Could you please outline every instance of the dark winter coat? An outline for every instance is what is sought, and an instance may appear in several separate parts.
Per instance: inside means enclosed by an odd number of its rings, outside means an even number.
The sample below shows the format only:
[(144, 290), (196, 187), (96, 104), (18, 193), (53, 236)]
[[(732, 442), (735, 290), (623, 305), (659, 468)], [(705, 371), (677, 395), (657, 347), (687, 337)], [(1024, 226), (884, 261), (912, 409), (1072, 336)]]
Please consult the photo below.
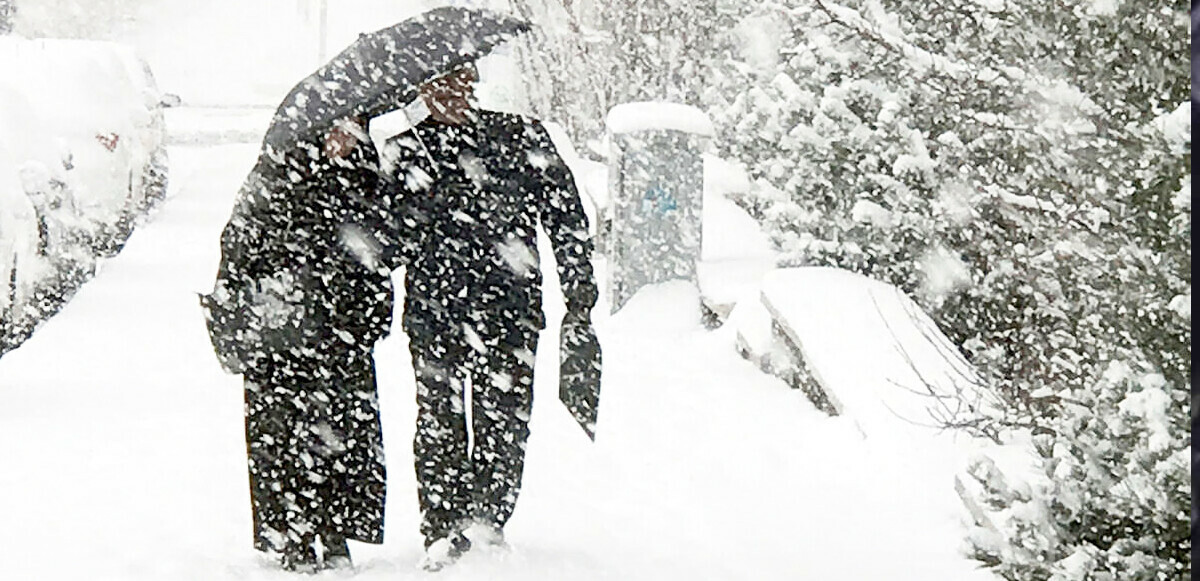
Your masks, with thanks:
[(433, 333), (458, 326), (465, 318), (489, 321), (497, 334), (536, 331), (545, 326), (540, 288), (542, 280), (535, 228), (540, 221), (551, 241), (567, 305), (580, 311), (590, 308), (597, 298), (590, 261), (591, 247), (586, 218), (572, 177), (540, 122), (522, 116), (479, 110), (475, 121), (458, 127), (427, 120), (388, 141), (383, 151), (384, 165), (395, 168), (383, 188), (391, 194), (401, 251), (390, 257), (394, 265), (407, 264), (404, 328), (407, 333)]
[[(539, 330), (544, 327), (536, 228), (540, 222), (551, 241), (568, 310), (584, 317), (597, 297), (590, 261), (591, 245), (585, 213), (571, 175), (539, 122), (519, 116), (478, 110), (476, 118), (461, 126), (428, 120), (388, 141), (382, 152), (387, 179), (382, 188), (393, 197), (394, 237), (400, 242), (387, 255), (391, 265), (407, 264), (404, 319), (417, 385), (417, 423), (413, 448), (422, 521), (420, 529), (428, 544), (450, 536), (468, 520), (501, 530), (512, 514), (520, 492), (532, 399), (534, 360)], [(466, 421), (464, 388), (471, 388), (471, 423)]]
[[(377, 154), (371, 144), (361, 144), (343, 160), (331, 161), (321, 156), (318, 144), (311, 144), (278, 157), (262, 156), (245, 182), (221, 238), (222, 255), (217, 280), (218, 291), (224, 288), (229, 295), (247, 294), (243, 300), (253, 303), (258, 299), (303, 307), (305, 314), (299, 335), (271, 340), (266, 349), (294, 350), (298, 346), (338, 343), (367, 348), (388, 332), (391, 322), (391, 285), (388, 270), (377, 262), (379, 240), (374, 237), (381, 214), (389, 209), (379, 202)], [(264, 280), (275, 283), (263, 288)], [(270, 320), (257, 323), (270, 327)]]
[(329, 160), (314, 142), (282, 155), (264, 154), (248, 177), (221, 237), (222, 254), (214, 297), (233, 303), (235, 312), (244, 314), (245, 340), (246, 427), (256, 547), (287, 552), (310, 546), (314, 535), (350, 538), (381, 543), (385, 478), (373, 361), (371, 347), (390, 330), (392, 299), (389, 271), (376, 261), (379, 245), (373, 235), (378, 215), (388, 209), (378, 202), (377, 153), (369, 143), (361, 144), (343, 160)]

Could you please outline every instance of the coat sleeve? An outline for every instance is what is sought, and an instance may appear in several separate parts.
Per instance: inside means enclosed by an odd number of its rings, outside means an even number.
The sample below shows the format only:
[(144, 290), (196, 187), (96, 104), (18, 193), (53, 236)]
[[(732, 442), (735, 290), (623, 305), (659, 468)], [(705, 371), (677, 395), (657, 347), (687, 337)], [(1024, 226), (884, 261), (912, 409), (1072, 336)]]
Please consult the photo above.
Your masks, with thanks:
[(335, 199), (340, 200), (344, 208), (346, 225), (354, 228), (355, 239), (360, 236), (366, 240), (356, 242), (355, 247), (364, 247), (371, 252), (371, 259), (362, 261), (371, 268), (389, 272), (399, 266), (392, 255), (396, 244), (392, 194), (386, 187), (384, 176), (380, 175), (379, 157), (374, 146), (365, 142), (354, 152), (350, 167), (339, 167), (337, 172), (333, 173), (326, 186), (336, 193)]
[(390, 331), (393, 300), (390, 272), (395, 268), (387, 259), (389, 244), (390, 200), (380, 187), (379, 160), (375, 147), (369, 142), (364, 142), (347, 158), (348, 164), (332, 163), (322, 185), (329, 207), (339, 208), (344, 217), (338, 236), (340, 242), (349, 252), (334, 254), (343, 260), (330, 260), (327, 266), (342, 273), (323, 283), (332, 300), (334, 324), (350, 332), (360, 345), (370, 346)]
[(220, 239), (221, 255), (216, 283), (214, 289), (220, 293), (230, 295), (235, 294), (268, 274), (271, 266), (269, 249), (275, 246), (272, 226), (266, 222), (272, 214), (263, 211), (263, 206), (269, 204), (262, 165), (258, 164), (252, 171), (242, 186), (229, 220), (223, 229)]
[(586, 313), (595, 305), (598, 294), (591, 263), (593, 243), (589, 233), (588, 220), (571, 172), (557, 151), (544, 127), (538, 121), (529, 125), (532, 142), (529, 152), (529, 162), (540, 192), (538, 203), (540, 220), (552, 244), (561, 287), (569, 313)]

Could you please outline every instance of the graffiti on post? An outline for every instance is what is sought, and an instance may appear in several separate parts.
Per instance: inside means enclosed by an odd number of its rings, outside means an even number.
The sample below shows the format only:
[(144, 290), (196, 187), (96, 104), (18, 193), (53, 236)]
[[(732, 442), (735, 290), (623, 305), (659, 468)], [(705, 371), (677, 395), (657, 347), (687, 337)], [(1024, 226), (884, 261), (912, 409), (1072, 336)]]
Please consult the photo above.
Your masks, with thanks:
[(643, 216), (652, 212), (660, 216), (664, 216), (673, 211), (678, 209), (678, 205), (674, 196), (659, 184), (656, 183), (648, 188), (642, 198), (642, 210)]

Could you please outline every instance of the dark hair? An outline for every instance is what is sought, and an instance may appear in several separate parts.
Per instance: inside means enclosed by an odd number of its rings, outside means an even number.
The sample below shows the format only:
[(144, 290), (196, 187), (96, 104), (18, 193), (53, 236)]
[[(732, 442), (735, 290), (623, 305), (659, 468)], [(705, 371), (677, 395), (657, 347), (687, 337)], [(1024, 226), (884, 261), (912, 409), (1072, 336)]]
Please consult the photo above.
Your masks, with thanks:
[(425, 83), (433, 83), (458, 74), (465, 71), (471, 71), (476, 79), (478, 79), (478, 70), (474, 62), (475, 61), (468, 61), (454, 67), (446, 72), (428, 79)]

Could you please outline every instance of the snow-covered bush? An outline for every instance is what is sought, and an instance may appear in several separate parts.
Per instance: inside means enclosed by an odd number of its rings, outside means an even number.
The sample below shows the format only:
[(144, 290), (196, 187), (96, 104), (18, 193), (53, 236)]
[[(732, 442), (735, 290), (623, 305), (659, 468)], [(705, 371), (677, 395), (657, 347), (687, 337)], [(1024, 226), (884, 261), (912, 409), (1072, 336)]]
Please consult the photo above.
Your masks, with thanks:
[[(728, 37), (730, 48), (705, 98), (724, 138), (725, 153), (746, 163), (758, 187), (745, 202), (785, 253), (789, 264), (839, 266), (891, 282), (917, 297), (1008, 402), (1007, 415), (984, 423), (993, 438), (1017, 429), (1037, 433), (1051, 487), (1024, 494), (996, 491), (993, 506), (1007, 511), (998, 544), (983, 552), (1008, 579), (1172, 578), (1191, 568), (1180, 539), (1187, 537), (1187, 470), (1180, 454), (1189, 449), (1184, 402), (1190, 369), (1190, 222), (1187, 110), (1185, 7), (1138, 0), (1116, 3), (953, 0), (935, 5), (887, 0), (780, 0), (741, 4)], [(1118, 483), (1130, 491), (1119, 495), (1111, 490)]]
[[(564, 121), (577, 143), (597, 134), (597, 120), (615, 103), (641, 98), (698, 100), (717, 123), (722, 154), (746, 164), (756, 185), (741, 202), (764, 226), (791, 265), (835, 265), (893, 283), (919, 300), (1009, 404), (1003, 416), (963, 422), (996, 439), (1020, 431), (1037, 434), (1047, 476), (1042, 485), (992, 477), (990, 505), (1002, 516), (1000, 530), (977, 552), (1010, 579), (1169, 578), (1191, 568), (1175, 533), (1186, 523), (1187, 490), (1172, 485), (1151, 499), (1139, 482), (1182, 483), (1188, 473), (1176, 456), (1190, 446), (1181, 399), (1190, 379), (1190, 142), (1184, 57), (1186, 8), (1141, 0), (1120, 2), (947, 0), (936, 5), (889, 0), (791, 0), (642, 3), (634, 10), (582, 0), (560, 3), (526, 0), (516, 5), (547, 31), (524, 49), (525, 68), (534, 72), (529, 104), (539, 115)], [(1132, 413), (1132, 403), (1151, 384), (1173, 404), (1152, 421)], [(665, 25), (676, 14), (690, 14), (705, 33), (690, 35)], [(1135, 491), (1106, 501), (1116, 481)], [(1168, 445), (1159, 451), (1147, 447), (1151, 432)], [(681, 38), (691, 42), (686, 53), (672, 52)], [(1126, 381), (1116, 381), (1112, 369), (1129, 369)], [(1086, 478), (1058, 478), (1084, 467)], [(678, 71), (706, 71), (680, 81)]]
[(515, 43), (526, 87), (527, 106), (536, 116), (562, 123), (575, 142), (584, 144), (597, 140), (604, 132), (603, 119), (612, 107), (630, 101), (664, 101), (699, 106), (708, 80), (707, 68), (712, 56), (712, 41), (717, 23), (716, 2), (708, 0), (518, 0), (510, 4), (515, 11), (536, 25), (533, 33)]
[(1000, 539), (979, 528), (973, 538), (977, 558), (992, 564), (1005, 579), (1072, 580), (1093, 579), (1172, 580), (1189, 578), (1190, 518), (1189, 446), (1180, 446), (1188, 401), (1186, 392), (1170, 385), (1162, 375), (1115, 361), (1108, 365), (1099, 381), (1088, 389), (1076, 389), (1063, 397), (1063, 413), (1054, 433), (1034, 436), (1046, 472), (1034, 487), (1009, 481), (984, 461), (972, 470), (986, 490), (983, 499), (1004, 532)]

